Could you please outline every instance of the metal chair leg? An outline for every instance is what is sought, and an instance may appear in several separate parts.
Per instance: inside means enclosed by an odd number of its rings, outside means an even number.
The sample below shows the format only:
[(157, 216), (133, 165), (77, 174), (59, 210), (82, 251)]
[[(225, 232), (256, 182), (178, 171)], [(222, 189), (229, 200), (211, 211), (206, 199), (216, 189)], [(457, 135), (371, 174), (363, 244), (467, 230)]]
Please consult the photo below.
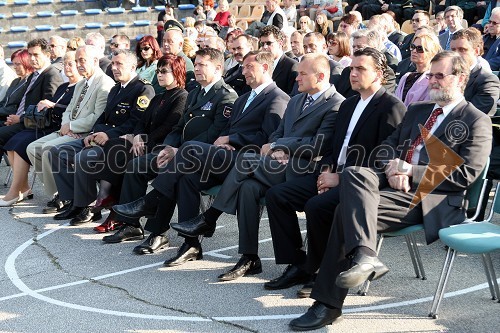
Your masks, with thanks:
[(436, 319), (438, 318), (438, 312), (440, 304), (444, 295), (445, 290), (451, 270), (455, 256), (456, 256), (456, 251), (450, 248), (449, 248), (444, 262), (443, 267), (438, 283), (429, 315), (429, 317)]
[(494, 268), (492, 263), (490, 254), (485, 252), (482, 256), (484, 266), (486, 275), (490, 289), (490, 292), (492, 296), (492, 300), (498, 300), (500, 303), (500, 293)]
[[(367, 280), (362, 284), (357, 293), (358, 294), (362, 296), (366, 296), (370, 286), (371, 282), (372, 281)], [(376, 251), (378, 257), (381, 248), (384, 237), (382, 234), (380, 234), (377, 242), (377, 246)]]
[(405, 234), (405, 238), (409, 252), (411, 260), (413, 265), (416, 278), (420, 278), (419, 266), (417, 264), (415, 250), (413, 239), (410, 234), (406, 235)]
[(427, 279), (426, 276), (422, 259), (421, 258), (418, 246), (416, 239), (415, 234), (410, 234), (409, 236), (411, 237), (413, 245), (414, 251), (413, 251), (415, 256), (420, 275), (420, 277), (422, 280), (426, 280)]

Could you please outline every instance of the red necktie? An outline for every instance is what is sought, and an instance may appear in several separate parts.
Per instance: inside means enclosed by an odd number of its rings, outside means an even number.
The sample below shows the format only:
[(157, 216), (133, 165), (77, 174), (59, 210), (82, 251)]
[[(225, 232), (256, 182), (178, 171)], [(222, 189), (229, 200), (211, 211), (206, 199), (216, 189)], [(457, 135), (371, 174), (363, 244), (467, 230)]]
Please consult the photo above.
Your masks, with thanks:
[[(415, 148), (420, 145), (423, 141), (423, 138), (421, 134), (419, 134), (412, 143), (406, 155), (406, 162), (411, 164), (411, 162), (414, 152)], [(436, 108), (431, 114), (424, 126), (426, 130), (430, 131), (434, 125), (436, 121), (438, 116), (442, 114), (443, 112), (442, 108)]]

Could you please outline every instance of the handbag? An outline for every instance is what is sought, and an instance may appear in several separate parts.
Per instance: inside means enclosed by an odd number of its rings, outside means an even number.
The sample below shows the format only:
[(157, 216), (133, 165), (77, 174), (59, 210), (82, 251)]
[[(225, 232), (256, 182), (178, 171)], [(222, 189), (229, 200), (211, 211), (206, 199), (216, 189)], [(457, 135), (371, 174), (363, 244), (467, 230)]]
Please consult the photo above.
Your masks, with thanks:
[(24, 116), (24, 124), (25, 128), (30, 129), (43, 129), (47, 128), (51, 125), (52, 119), (52, 108), (48, 108), (46, 107), (39, 112), (36, 105), (31, 105), (27, 107)]

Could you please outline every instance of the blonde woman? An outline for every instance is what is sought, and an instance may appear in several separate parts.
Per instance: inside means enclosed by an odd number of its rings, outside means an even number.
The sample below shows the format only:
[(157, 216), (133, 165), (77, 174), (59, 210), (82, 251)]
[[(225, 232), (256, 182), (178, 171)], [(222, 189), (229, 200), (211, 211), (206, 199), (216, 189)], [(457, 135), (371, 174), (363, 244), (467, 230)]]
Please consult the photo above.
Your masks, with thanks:
[(424, 31), (416, 33), (410, 45), (411, 58), (411, 62), (415, 64), (416, 68), (415, 72), (406, 73), (401, 79), (395, 93), (396, 97), (402, 100), (406, 106), (413, 102), (429, 100), (429, 95), (428, 80), (426, 76), (430, 68), (430, 61), (435, 55), (441, 51), (441, 47), (437, 38), (433, 33), (424, 30)]

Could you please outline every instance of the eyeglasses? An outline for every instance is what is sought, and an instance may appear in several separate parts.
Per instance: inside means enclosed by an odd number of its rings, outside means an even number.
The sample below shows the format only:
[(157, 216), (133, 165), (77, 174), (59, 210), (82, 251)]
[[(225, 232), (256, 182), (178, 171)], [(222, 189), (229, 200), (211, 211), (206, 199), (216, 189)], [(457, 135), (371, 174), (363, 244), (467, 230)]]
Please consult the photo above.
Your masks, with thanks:
[(452, 75), (456, 75), (452, 73), (448, 74), (438, 73), (428, 73), (426, 74), (425, 74), (427, 79), (430, 80), (434, 77), (437, 80), (442, 80), (446, 77)]
[(146, 52), (152, 49), (150, 48), (152, 47), (147, 46), (139, 49), (141, 50), (139, 51), (146, 51)]
[(411, 44), (410, 46), (410, 50), (413, 51), (415, 50), (417, 53), (424, 53), (426, 50), (422, 47), (424, 46), (418, 45), (418, 46), (414, 44)]
[(500, 24), (500, 22), (496, 22), (491, 20), (487, 23), (492, 25), (495, 26), (497, 25)]
[(111, 44), (110, 42), (110, 46), (112, 46), (116, 48), (119, 47), (120, 43), (116, 43), (112, 42)]
[(328, 42), (327, 40), (327, 45), (330, 46), (334, 46), (338, 45), (338, 42), (333, 40), (329, 40)]
[(261, 47), (266, 46), (270, 46), (276, 41), (266, 41), (264, 42), (260, 42), (260, 45)]
[(157, 75), (160, 74), (164, 75), (168, 73), (172, 73), (172, 70), (164, 69), (156, 69), (155, 71)]

